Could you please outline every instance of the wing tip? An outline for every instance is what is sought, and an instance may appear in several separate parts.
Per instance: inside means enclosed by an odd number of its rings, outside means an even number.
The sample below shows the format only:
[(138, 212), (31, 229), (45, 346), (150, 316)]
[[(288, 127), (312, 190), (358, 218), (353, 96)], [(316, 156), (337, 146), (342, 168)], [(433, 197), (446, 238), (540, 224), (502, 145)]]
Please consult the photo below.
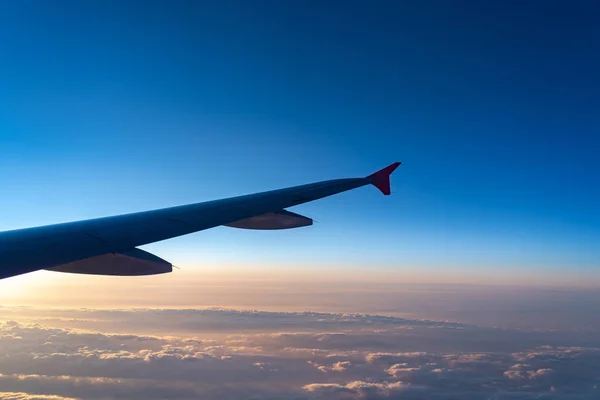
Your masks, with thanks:
[(401, 162), (394, 162), (386, 167), (368, 176), (367, 178), (370, 179), (371, 183), (385, 195), (391, 195), (390, 179), (390, 175), (401, 165)]

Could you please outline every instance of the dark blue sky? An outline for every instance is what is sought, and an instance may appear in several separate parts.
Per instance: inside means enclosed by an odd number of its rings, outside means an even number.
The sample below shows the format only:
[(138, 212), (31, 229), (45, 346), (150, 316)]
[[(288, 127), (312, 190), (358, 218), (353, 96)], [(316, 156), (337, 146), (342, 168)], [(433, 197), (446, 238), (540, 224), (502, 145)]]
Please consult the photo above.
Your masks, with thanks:
[(600, 198), (599, 179), (600, 7), (593, 1), (385, 1), (367, 2), (345, 1), (175, 1), (13, 1), (0, 4), (0, 89), (0, 183), (4, 186), (2, 228), (7, 229), (185, 203), (337, 177), (365, 175), (398, 159), (405, 164), (393, 176), (394, 197), (384, 198), (368, 189), (297, 208), (323, 223), (304, 231), (268, 235), (219, 229), (155, 246), (175, 257), (186, 252), (191, 259), (201, 253), (217, 263), (224, 251), (235, 261), (251, 257), (267, 263), (294, 255), (306, 260), (406, 268), (418, 267), (524, 270), (567, 274), (600, 271)]

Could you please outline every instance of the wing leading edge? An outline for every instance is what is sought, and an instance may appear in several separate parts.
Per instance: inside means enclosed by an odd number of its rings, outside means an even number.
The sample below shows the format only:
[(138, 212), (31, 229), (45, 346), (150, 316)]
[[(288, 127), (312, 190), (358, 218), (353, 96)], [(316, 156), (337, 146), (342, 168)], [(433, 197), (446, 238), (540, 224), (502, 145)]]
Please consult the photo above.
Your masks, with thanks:
[(287, 208), (371, 184), (378, 188), (385, 196), (390, 194), (390, 174), (401, 164), (397, 162), (375, 173), (363, 178), (337, 179), (225, 199), (155, 210), (115, 216), (4, 232), (0, 233), (0, 279), (42, 269), (47, 269), (110, 253), (126, 253), (139, 246), (180, 236), (222, 225), (235, 225), (236, 222), (271, 213), (278, 213)]

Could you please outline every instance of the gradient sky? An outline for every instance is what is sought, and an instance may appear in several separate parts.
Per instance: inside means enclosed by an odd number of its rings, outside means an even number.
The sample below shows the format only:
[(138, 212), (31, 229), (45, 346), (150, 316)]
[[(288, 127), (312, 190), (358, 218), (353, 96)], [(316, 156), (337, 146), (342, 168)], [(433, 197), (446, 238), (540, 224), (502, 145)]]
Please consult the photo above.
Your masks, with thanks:
[(392, 197), (383, 197), (374, 188), (364, 188), (293, 209), (320, 222), (309, 228), (280, 232), (256, 232), (219, 228), (144, 247), (184, 268), (220, 267), (350, 266), (367, 274), (376, 269), (459, 277), (508, 275), (515, 279), (600, 281), (600, 191), (598, 94), (600, 90), (600, 8), (593, 2), (377, 1), (375, 7), (364, 2), (270, 1), (168, 2), (146, 1), (7, 1), (0, 3), (0, 149), (0, 231), (176, 205), (336, 178), (364, 176), (396, 160), (405, 162), (392, 178)]

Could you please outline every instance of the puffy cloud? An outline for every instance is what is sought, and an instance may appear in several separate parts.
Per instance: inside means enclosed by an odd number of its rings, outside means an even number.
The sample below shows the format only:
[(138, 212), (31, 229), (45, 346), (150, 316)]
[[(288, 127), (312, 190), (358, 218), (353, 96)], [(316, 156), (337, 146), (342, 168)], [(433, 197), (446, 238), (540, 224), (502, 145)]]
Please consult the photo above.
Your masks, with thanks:
[(532, 369), (532, 366), (527, 364), (517, 364), (512, 366), (508, 370), (504, 372), (504, 375), (511, 380), (520, 381), (535, 380), (539, 379), (548, 378), (554, 373), (553, 369), (549, 368)]
[[(228, 310), (216, 310), (62, 311), (61, 315), (118, 327), (116, 334), (113, 330), (86, 330), (61, 327), (62, 319), (54, 325), (17, 322), (15, 316), (0, 325), (0, 386), (8, 398), (38, 399), (191, 399), (283, 399), (287, 400), (350, 399), (557, 399), (600, 399), (600, 349), (594, 347), (570, 346), (568, 342), (530, 347), (530, 333), (472, 326), (358, 315), (299, 313), (240, 312)], [(490, 334), (501, 341), (519, 337), (527, 339), (511, 345), (511, 351), (498, 351), (498, 346), (491, 344), (488, 350), (468, 351), (464, 343), (479, 334)], [(196, 320), (192, 325), (199, 325), (208, 315), (208, 329), (197, 329), (191, 335), (168, 332), (170, 321)], [(138, 330), (129, 329), (131, 320), (140, 321)], [(266, 325), (267, 331), (256, 328), (257, 322), (253, 318)], [(225, 326), (225, 334), (216, 330), (218, 325)], [(151, 333), (157, 325), (162, 329)]]

